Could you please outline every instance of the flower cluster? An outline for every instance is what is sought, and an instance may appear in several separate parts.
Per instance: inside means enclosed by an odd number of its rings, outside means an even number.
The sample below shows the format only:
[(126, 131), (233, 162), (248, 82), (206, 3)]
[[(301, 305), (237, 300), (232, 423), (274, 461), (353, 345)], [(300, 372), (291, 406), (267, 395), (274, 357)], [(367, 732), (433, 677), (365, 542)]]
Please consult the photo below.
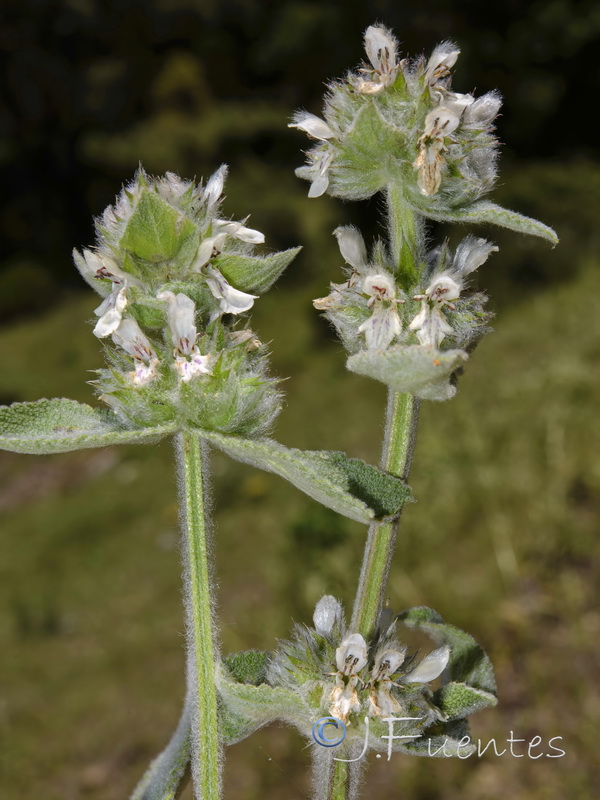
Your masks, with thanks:
[(182, 180), (171, 173), (154, 179), (140, 169), (133, 182), (124, 188), (116, 202), (96, 221), (97, 247), (74, 253), (75, 262), (85, 280), (104, 298), (97, 310), (94, 334), (106, 344), (108, 368), (98, 371), (98, 380), (94, 382), (101, 397), (124, 419), (138, 424), (161, 423), (173, 420), (223, 432), (256, 433), (267, 428), (280, 408), (280, 397), (266, 371), (265, 349), (250, 329), (238, 326), (239, 318), (276, 279), (298, 251), (292, 250), (261, 257), (253, 254), (254, 245), (264, 243), (264, 235), (240, 222), (222, 218), (220, 208), (227, 168), (223, 166), (203, 185)]
[(344, 79), (331, 84), (325, 103), (323, 119), (306, 112), (297, 112), (291, 125), (305, 132), (319, 143), (308, 153), (308, 165), (297, 169), (297, 175), (310, 181), (309, 197), (317, 197), (326, 192), (347, 199), (365, 199), (392, 183), (402, 185), (408, 203), (425, 215), (437, 216), (445, 210), (471, 203), (491, 189), (495, 181), (497, 144), (493, 134), (493, 123), (501, 104), (500, 96), (493, 91), (477, 99), (473, 95), (454, 92), (451, 87), (451, 71), (461, 51), (452, 43), (446, 42), (436, 47), (429, 59), (399, 59), (397, 40), (387, 28), (370, 25), (365, 34), (365, 49), (369, 62)]
[[(358, 743), (382, 751), (393, 745), (392, 749), (416, 753), (428, 752), (428, 740), (446, 737), (450, 740), (465, 729), (464, 719), (475, 710), (495, 703), (493, 673), (487, 657), (470, 636), (444, 623), (431, 609), (421, 608), (409, 610), (399, 617), (410, 627), (423, 628), (442, 644), (420, 659), (397, 640), (396, 619), (384, 612), (378, 629), (370, 641), (346, 626), (342, 606), (333, 596), (324, 596), (316, 605), (312, 627), (296, 626), (294, 639), (282, 643), (270, 661), (266, 676), (268, 683), (277, 690), (283, 689), (302, 700), (310, 710), (307, 720), (297, 722), (301, 731), (308, 734), (315, 721), (331, 716), (343, 722), (347, 731), (347, 745), (352, 749)], [(394, 742), (389, 741), (389, 721), (394, 718)], [(434, 691), (431, 684), (439, 678), (441, 687)], [(467, 665), (463, 658), (468, 653), (472, 661)]]
[(481, 293), (462, 296), (469, 275), (483, 264), (496, 247), (483, 239), (468, 235), (452, 254), (447, 244), (429, 253), (418, 283), (405, 290), (398, 284), (390, 256), (382, 242), (377, 242), (370, 261), (360, 232), (352, 226), (343, 226), (335, 231), (342, 255), (347, 265), (347, 280), (341, 284), (333, 284), (330, 295), (315, 301), (316, 308), (325, 312), (351, 354), (347, 364), (350, 370), (384, 381), (398, 391), (410, 392), (421, 398), (446, 399), (456, 392), (449, 376), (467, 359), (467, 354), (486, 331), (489, 315), (483, 309), (485, 298)]

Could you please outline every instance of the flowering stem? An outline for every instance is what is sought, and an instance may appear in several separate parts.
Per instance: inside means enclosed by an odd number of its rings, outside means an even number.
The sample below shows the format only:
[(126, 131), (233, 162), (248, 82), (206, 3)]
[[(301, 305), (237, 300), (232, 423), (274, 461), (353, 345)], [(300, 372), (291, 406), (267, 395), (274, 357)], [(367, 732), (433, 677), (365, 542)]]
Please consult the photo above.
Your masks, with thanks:
[[(376, 627), (385, 596), (387, 580), (394, 549), (399, 519), (398, 517), (394, 522), (370, 526), (363, 559), (359, 584), (354, 606), (351, 629), (367, 637), (371, 635)], [(418, 400), (409, 394), (401, 394), (390, 391), (388, 399), (387, 421), (381, 463), (383, 469), (406, 480), (409, 473), (415, 441), (416, 428), (418, 420)]]
[(422, 237), (423, 222), (421, 217), (415, 214), (406, 202), (400, 184), (390, 183), (387, 188), (388, 219), (390, 236), (390, 243), (394, 262), (397, 266), (397, 275), (399, 282), (405, 289), (416, 283), (419, 272), (420, 258), (420, 248)]
[(188, 695), (191, 699), (192, 762), (192, 774), (196, 797), (205, 800), (219, 800), (221, 787), (220, 746), (218, 731), (217, 698), (215, 674), (215, 650), (208, 559), (207, 532), (205, 513), (205, 496), (202, 443), (197, 435), (190, 433), (179, 433), (176, 448), (180, 480), (180, 501), (184, 540), (183, 545), (187, 643), (187, 669)]

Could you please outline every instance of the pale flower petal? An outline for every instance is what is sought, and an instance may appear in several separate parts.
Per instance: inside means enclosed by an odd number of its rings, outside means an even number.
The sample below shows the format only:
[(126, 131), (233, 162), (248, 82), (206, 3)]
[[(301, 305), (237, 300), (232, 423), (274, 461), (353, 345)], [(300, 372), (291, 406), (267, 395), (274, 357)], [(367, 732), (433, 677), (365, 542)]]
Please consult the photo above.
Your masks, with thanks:
[(112, 334), (112, 338), (115, 343), (135, 359), (146, 362), (150, 362), (157, 357), (148, 339), (143, 332), (136, 321), (132, 318), (125, 318), (121, 322), (117, 329)]
[(227, 165), (223, 164), (208, 180), (204, 190), (203, 198), (208, 208), (210, 208), (216, 204), (220, 198), (223, 192), (225, 179), (227, 175), (228, 169)]
[(337, 227), (333, 232), (337, 239), (338, 245), (343, 258), (350, 266), (359, 271), (365, 268), (367, 263), (367, 253), (365, 243), (361, 233), (356, 227), (349, 225)]
[(296, 128), (305, 132), (312, 137), (319, 140), (327, 140), (335, 137), (335, 133), (324, 120), (314, 115), (307, 112), (297, 112), (293, 118), (293, 122), (287, 125), (291, 128)]
[(343, 619), (343, 611), (340, 602), (334, 597), (330, 595), (326, 595), (319, 600), (315, 608), (313, 619), (315, 629), (321, 636), (329, 636), (336, 624), (340, 624)]
[(363, 292), (372, 297), (376, 297), (380, 299), (391, 300), (395, 298), (396, 290), (396, 285), (394, 280), (391, 275), (383, 273), (369, 274), (364, 278), (363, 285)]
[(114, 333), (121, 323), (123, 313), (127, 305), (126, 285), (117, 291), (113, 291), (101, 304), (94, 312), (100, 317), (93, 331), (94, 335), (100, 338), (104, 338)]
[(440, 80), (448, 76), (452, 67), (454, 66), (461, 51), (451, 42), (444, 42), (435, 48), (429, 60), (426, 70), (426, 80), (430, 86), (434, 86)]
[(426, 291), (426, 295), (435, 302), (456, 300), (459, 297), (462, 285), (456, 281), (453, 277), (446, 273), (442, 273), (434, 278), (432, 282), (428, 287)]
[(215, 223), (221, 232), (234, 236), (244, 242), (254, 244), (262, 244), (265, 240), (264, 234), (259, 231), (245, 227), (242, 223), (224, 220), (216, 220)]
[(346, 675), (354, 675), (361, 671), (367, 663), (368, 658), (367, 653), (367, 646), (362, 634), (354, 634), (347, 635), (336, 650), (336, 663), (338, 671)]
[(197, 347), (194, 347), (188, 357), (180, 356), (175, 359), (174, 367), (183, 383), (187, 383), (193, 378), (203, 374), (205, 375), (213, 373), (210, 366), (211, 354), (202, 355)]
[(374, 680), (382, 680), (388, 678), (398, 671), (399, 667), (404, 663), (406, 656), (406, 648), (403, 649), (387, 650), (376, 655), (374, 666), (371, 674)]
[(410, 324), (409, 329), (415, 331), (421, 345), (436, 347), (438, 349), (445, 336), (455, 332), (448, 322), (437, 304), (431, 307), (425, 299), (422, 303), (421, 311), (417, 314)]
[(238, 290), (231, 286), (219, 271), (212, 269), (207, 280), (207, 284), (213, 296), (220, 301), (220, 305), (221, 313), (241, 314), (247, 311), (252, 307), (257, 296)]
[(446, 645), (429, 654), (419, 663), (415, 669), (403, 677), (402, 683), (427, 683), (432, 681), (439, 677), (446, 667), (448, 663), (450, 655), (450, 648)]
[(451, 271), (457, 273), (462, 276), (469, 274), (479, 268), (487, 259), (491, 253), (498, 252), (498, 247), (484, 239), (469, 235), (457, 247), (454, 257)]
[(197, 339), (197, 331), (195, 325), (195, 305), (193, 300), (183, 293), (174, 294), (170, 291), (163, 291), (157, 295), (157, 299), (167, 303), (167, 321), (170, 329), (174, 347), (183, 355), (189, 355), (194, 347)]
[(402, 327), (398, 313), (395, 306), (385, 306), (379, 303), (375, 308), (372, 315), (359, 326), (358, 332), (365, 334), (367, 349), (372, 350), (385, 350), (397, 336), (401, 333)]
[(391, 76), (397, 69), (397, 42), (395, 38), (388, 29), (378, 26), (369, 26), (365, 33), (364, 44), (366, 53), (374, 69), (383, 76)]

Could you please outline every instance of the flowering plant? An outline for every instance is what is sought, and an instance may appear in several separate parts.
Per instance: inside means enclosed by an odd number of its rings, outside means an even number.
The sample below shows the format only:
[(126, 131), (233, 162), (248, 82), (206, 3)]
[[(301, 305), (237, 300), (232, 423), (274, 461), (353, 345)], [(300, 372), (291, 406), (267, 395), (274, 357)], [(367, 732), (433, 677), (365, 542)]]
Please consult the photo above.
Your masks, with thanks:
[[(426, 250), (426, 219), (496, 224), (556, 242), (556, 234), (545, 225), (481, 199), (495, 180), (496, 146), (492, 125), (501, 103), (496, 92), (478, 98), (452, 91), (449, 78), (459, 50), (448, 42), (437, 47), (430, 59), (400, 60), (395, 37), (384, 27), (372, 26), (364, 34), (368, 63), (329, 87), (323, 119), (302, 111), (291, 124), (317, 141), (299, 175), (310, 181), (309, 197), (329, 194), (354, 201), (385, 193), (389, 236), (368, 249), (359, 230), (347, 225), (336, 230), (346, 278), (314, 303), (333, 324), (348, 352), (347, 369), (387, 384), (390, 396), (380, 469), (338, 452), (302, 451), (285, 447), (267, 436), (282, 405), (278, 382), (268, 374), (268, 354), (244, 316), (293, 260), (299, 248), (261, 256), (254, 251), (265, 237), (245, 223), (226, 219), (221, 208), (227, 168), (221, 167), (205, 184), (182, 180), (170, 173), (156, 179), (142, 170), (96, 222), (97, 245), (73, 256), (81, 275), (100, 296), (93, 333), (103, 341), (106, 363), (92, 383), (103, 406), (90, 406), (62, 398), (0, 407), (0, 447), (19, 453), (51, 453), (123, 443), (150, 443), (167, 436), (175, 437), (182, 514), (187, 652), (187, 693), (180, 724), (164, 752), (153, 762), (132, 795), (133, 800), (166, 800), (179, 794), (190, 766), (196, 797), (214, 800), (221, 794), (222, 749), (277, 718), (295, 726), (313, 743), (315, 798), (356, 798), (366, 748), (431, 756), (441, 740), (456, 754), (472, 712), (496, 703), (494, 675), (489, 659), (471, 636), (449, 625), (428, 607), (411, 608), (394, 618), (384, 607), (385, 589), (401, 511), (412, 495), (407, 485), (421, 400), (448, 400), (455, 394), (460, 371), (489, 324), (484, 295), (469, 293), (469, 276), (498, 249), (486, 240), (469, 234), (454, 250), (446, 243)], [(212, 445), (234, 458), (282, 476), (323, 505), (370, 526), (354, 608), (348, 625), (341, 604), (328, 594), (317, 603), (313, 628), (297, 626), (293, 638), (270, 653), (251, 651), (220, 657), (216, 638), (208, 544), (208, 450)], [(410, 652), (402, 640), (401, 625), (428, 633), (438, 646), (422, 658)], [(347, 735), (333, 746), (313, 733), (325, 717), (343, 726)]]

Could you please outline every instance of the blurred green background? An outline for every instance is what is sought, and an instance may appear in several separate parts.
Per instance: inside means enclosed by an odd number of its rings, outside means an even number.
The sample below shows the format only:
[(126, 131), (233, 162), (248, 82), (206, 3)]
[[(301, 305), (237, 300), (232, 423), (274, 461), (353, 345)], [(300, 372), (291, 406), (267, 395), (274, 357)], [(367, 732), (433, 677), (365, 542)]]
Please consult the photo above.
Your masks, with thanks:
[[(496, 330), (476, 351), (453, 402), (424, 405), (412, 481), (417, 501), (405, 514), (388, 596), (394, 609), (425, 603), (479, 638), (497, 667), (501, 705), (473, 719), (475, 738), (541, 737), (544, 754), (550, 737), (563, 736), (564, 759), (486, 757), (462, 761), (409, 759), (373, 761), (367, 792), (382, 798), (547, 800), (595, 797), (600, 791), (597, 748), (600, 615), (597, 598), (600, 564), (593, 537), (598, 528), (600, 298), (597, 255), (600, 179), (595, 119), (600, 11), (596, 1), (426, 0), (366, 2), (143, 0), (9, 0), (2, 3), (0, 123), (1, 206), (0, 211), (0, 402), (59, 395), (90, 401), (87, 371), (100, 365), (99, 345), (85, 323), (97, 302), (71, 265), (70, 250), (93, 242), (92, 222), (141, 162), (149, 172), (207, 176), (225, 160), (231, 165), (225, 211), (265, 232), (270, 249), (303, 244), (305, 249), (275, 289), (255, 306), (254, 327), (272, 347), (274, 373), (286, 377), (287, 403), (275, 435), (290, 446), (334, 448), (377, 461), (386, 392), (376, 383), (345, 373), (342, 349), (310, 305), (339, 275), (340, 259), (331, 232), (338, 223), (355, 222), (371, 237), (381, 232), (378, 200), (345, 206), (329, 198), (307, 201), (307, 185), (292, 174), (307, 140), (285, 124), (298, 106), (319, 114), (323, 84), (362, 59), (362, 30), (377, 19), (395, 29), (405, 53), (428, 51), (441, 39), (454, 38), (463, 48), (454, 83), (458, 91), (500, 89), (503, 95), (501, 179), (493, 199), (554, 225), (562, 240), (559, 248), (482, 228), (501, 248), (477, 279), (492, 297)], [(169, 445), (35, 457), (0, 454), (0, 797), (14, 800), (122, 800), (174, 728), (183, 694), (184, 643), (180, 593), (176, 493)], [(277, 479), (217, 456), (214, 461), (215, 555), (223, 651), (271, 647), (289, 632), (291, 618), (308, 623), (316, 600), (327, 591), (351, 603), (366, 531), (324, 510)], [(226, 796), (245, 800), (307, 798), (309, 753), (297, 734), (274, 725), (227, 751)]]

